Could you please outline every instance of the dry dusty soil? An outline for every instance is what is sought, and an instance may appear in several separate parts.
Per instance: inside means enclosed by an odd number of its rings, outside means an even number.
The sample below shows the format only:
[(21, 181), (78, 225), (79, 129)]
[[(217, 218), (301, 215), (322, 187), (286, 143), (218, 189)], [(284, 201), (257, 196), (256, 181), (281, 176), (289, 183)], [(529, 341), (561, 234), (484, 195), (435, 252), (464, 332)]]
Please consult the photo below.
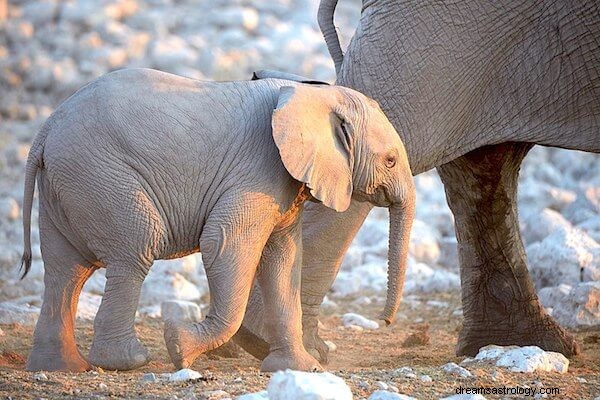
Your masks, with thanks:
[[(445, 374), (439, 366), (449, 362), (461, 363), (462, 359), (454, 356), (454, 348), (462, 319), (452, 314), (453, 308), (461, 306), (458, 294), (435, 296), (436, 300), (447, 302), (451, 305), (446, 310), (403, 307), (402, 311), (409, 322), (421, 317), (425, 323), (416, 324), (400, 321), (392, 326), (373, 331), (358, 332), (341, 327), (339, 316), (324, 317), (322, 335), (337, 344), (337, 350), (330, 354), (331, 361), (327, 369), (345, 379), (350, 386), (356, 398), (365, 398), (378, 388), (377, 380), (396, 386), (400, 392), (421, 399), (433, 399), (450, 395), (460, 386), (500, 387), (504, 386), (555, 387), (560, 388), (560, 395), (546, 397), (560, 399), (593, 399), (600, 394), (600, 330), (574, 333), (583, 348), (583, 354), (572, 360), (568, 373), (514, 373), (491, 366), (466, 367), (474, 374), (473, 378), (459, 378)], [(162, 338), (162, 325), (159, 320), (143, 319), (137, 323), (137, 330), (144, 343), (149, 347), (153, 360), (150, 364), (136, 371), (120, 372), (94, 371), (79, 374), (47, 372), (48, 381), (36, 381), (32, 373), (24, 371), (24, 364), (32, 342), (32, 328), (13, 325), (2, 325), (4, 335), (0, 337), (0, 397), (17, 399), (58, 398), (83, 398), (100, 399), (119, 398), (170, 399), (219, 398), (218, 390), (226, 391), (233, 396), (265, 389), (270, 375), (259, 373), (259, 361), (244, 353), (238, 358), (200, 357), (192, 368), (204, 374), (201, 380), (180, 383), (161, 381), (147, 383), (141, 381), (145, 372), (159, 374), (173, 371)], [(77, 336), (80, 347), (87, 350), (91, 339), (93, 325), (89, 322), (78, 322)], [(408, 378), (392, 371), (403, 366), (411, 366), (418, 377)], [(376, 316), (378, 310), (370, 305), (361, 310), (363, 315)], [(430, 341), (423, 346), (418, 339), (424, 330), (429, 333)], [(411, 335), (417, 338), (411, 347), (402, 346), (403, 342)], [(428, 374), (434, 381), (427, 383), (419, 379), (420, 374)], [(486, 398), (524, 398), (518, 397), (486, 395)]]

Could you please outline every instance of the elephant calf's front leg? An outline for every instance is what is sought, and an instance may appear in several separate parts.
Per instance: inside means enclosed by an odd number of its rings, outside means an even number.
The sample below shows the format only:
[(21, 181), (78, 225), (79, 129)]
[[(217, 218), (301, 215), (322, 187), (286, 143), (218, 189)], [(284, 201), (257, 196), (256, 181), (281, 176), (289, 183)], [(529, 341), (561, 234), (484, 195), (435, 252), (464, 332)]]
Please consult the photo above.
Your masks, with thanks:
[(287, 369), (311, 371), (323, 370), (318, 361), (305, 350), (302, 341), (302, 336), (300, 292), (302, 247), (300, 223), (296, 222), (292, 227), (273, 233), (266, 245), (259, 269), (258, 280), (262, 291), (265, 315), (264, 321), (266, 334), (270, 344), (269, 355), (262, 361), (261, 371), (270, 372)]
[(238, 207), (241, 212), (229, 214), (233, 207), (227, 206), (213, 212), (206, 222), (200, 241), (200, 245), (209, 286), (211, 301), (209, 313), (201, 323), (188, 323), (180, 321), (165, 321), (164, 338), (172, 362), (178, 368), (186, 368), (192, 365), (196, 358), (207, 351), (215, 349), (231, 339), (241, 325), (262, 250), (274, 225), (274, 217), (267, 212), (250, 212), (249, 209), (260, 210), (268, 210), (268, 206), (258, 205), (254, 206), (248, 204)]

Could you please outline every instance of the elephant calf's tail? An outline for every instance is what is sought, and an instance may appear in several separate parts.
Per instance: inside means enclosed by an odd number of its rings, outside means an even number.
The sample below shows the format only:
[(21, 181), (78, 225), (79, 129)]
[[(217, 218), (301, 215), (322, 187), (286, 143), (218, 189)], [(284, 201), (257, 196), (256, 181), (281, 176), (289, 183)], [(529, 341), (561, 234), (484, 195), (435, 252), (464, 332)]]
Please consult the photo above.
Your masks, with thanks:
[(321, 0), (318, 11), (318, 23), (328, 48), (328, 50), (335, 64), (336, 75), (339, 75), (343, 59), (343, 54), (334, 23), (334, 15), (338, 0)]
[(30, 269), (32, 260), (31, 241), (31, 215), (35, 186), (35, 182), (38, 170), (43, 167), (43, 152), (46, 135), (46, 131), (43, 127), (35, 139), (29, 152), (28, 159), (26, 165), (24, 186), (23, 207), (23, 232), (24, 248), (20, 268), (23, 272), (21, 278), (22, 279), (26, 276)]

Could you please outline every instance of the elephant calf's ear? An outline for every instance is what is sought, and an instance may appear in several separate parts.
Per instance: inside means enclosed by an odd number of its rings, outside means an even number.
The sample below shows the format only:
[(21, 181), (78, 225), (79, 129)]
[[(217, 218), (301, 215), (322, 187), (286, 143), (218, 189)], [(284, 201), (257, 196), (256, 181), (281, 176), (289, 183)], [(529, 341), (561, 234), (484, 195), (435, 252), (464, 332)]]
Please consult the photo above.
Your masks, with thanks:
[(340, 117), (333, 111), (337, 106), (337, 99), (334, 91), (329, 88), (308, 87), (299, 85), (294, 87), (281, 87), (277, 107), (273, 114), (272, 120), (273, 136), (280, 153), (284, 165), (292, 177), (307, 184), (313, 197), (320, 201), (326, 206), (340, 212), (345, 211), (350, 203), (352, 192), (351, 156), (348, 152), (347, 146), (340, 142), (336, 130), (341, 122)]

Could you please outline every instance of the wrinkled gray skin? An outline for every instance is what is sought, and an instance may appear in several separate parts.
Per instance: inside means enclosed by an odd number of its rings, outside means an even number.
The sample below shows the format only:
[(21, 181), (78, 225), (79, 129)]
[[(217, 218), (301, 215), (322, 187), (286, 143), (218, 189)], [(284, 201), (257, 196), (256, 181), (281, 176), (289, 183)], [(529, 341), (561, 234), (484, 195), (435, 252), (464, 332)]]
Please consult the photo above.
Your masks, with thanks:
[[(165, 343), (176, 368), (188, 367), (201, 354), (227, 342), (240, 328), (255, 275), (263, 295), (270, 348), (260, 367), (267, 372), (287, 368), (305, 370), (321, 369), (319, 363), (302, 346), (300, 293), (301, 221), (304, 200), (310, 199), (338, 211), (346, 210), (352, 199), (390, 208), (389, 297), (382, 317), (390, 323), (400, 303), (410, 231), (414, 210), (414, 188), (406, 154), (397, 133), (375, 102), (348, 88), (272, 79), (225, 83), (203, 82), (151, 70), (138, 69), (113, 72), (87, 85), (66, 101), (49, 118), (34, 141), (27, 164), (24, 209), (25, 250), (23, 260), (27, 271), (31, 257), (29, 237), (31, 206), (36, 175), (40, 194), (40, 240), (45, 269), (45, 293), (27, 369), (84, 371), (92, 364), (107, 369), (127, 370), (146, 364), (149, 355), (134, 333), (134, 319), (142, 283), (153, 261), (202, 251), (211, 297), (210, 312), (199, 324), (165, 322)], [(74, 319), (80, 290), (94, 270), (106, 267), (106, 288), (94, 325), (94, 337), (87, 361), (77, 349), (74, 334)]]
[[(534, 144), (600, 153), (600, 5), (593, 1), (562, 2), (490, 1), (458, 2), (377, 0), (364, 1), (360, 23), (343, 57), (332, 21), (336, 0), (324, 0), (319, 11), (319, 22), (338, 71), (337, 84), (354, 88), (377, 100), (403, 139), (414, 175), (436, 167), (444, 184), (449, 205), (454, 214), (459, 247), (464, 323), (458, 339), (457, 354), (473, 356), (484, 345), (535, 345), (571, 356), (579, 352), (577, 343), (541, 307), (527, 269), (526, 259), (518, 225), (516, 195), (518, 173), (521, 161)], [(344, 214), (336, 214), (317, 204), (308, 205), (303, 216), (302, 310), (305, 348), (323, 362), (327, 361), (328, 348), (318, 336), (317, 325), (320, 304), (337, 274), (343, 255), (371, 208), (369, 204), (353, 202)], [(243, 327), (260, 336), (260, 295), (255, 293)], [(246, 346), (258, 358), (265, 354), (259, 346)]]

